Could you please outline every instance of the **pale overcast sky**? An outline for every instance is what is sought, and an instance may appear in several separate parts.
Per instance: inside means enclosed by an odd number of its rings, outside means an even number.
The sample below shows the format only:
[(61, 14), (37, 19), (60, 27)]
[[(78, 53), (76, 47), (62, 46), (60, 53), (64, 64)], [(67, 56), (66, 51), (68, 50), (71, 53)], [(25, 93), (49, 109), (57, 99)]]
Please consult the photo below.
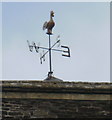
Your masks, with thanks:
[(49, 13), (52, 9), (55, 13), (54, 21), (57, 23), (53, 30), (53, 34), (54, 34), (51, 38), (52, 44), (56, 41), (56, 37), (60, 34), (61, 44), (66, 45), (70, 47), (71, 53), (71, 58), (66, 58), (61, 56), (61, 53), (53, 52), (52, 55), (54, 76), (60, 78), (64, 80), (71, 81), (106, 82), (110, 82), (110, 12), (110, 3), (106, 2), (95, 2), (91, 3), (87, 2), (87, 3), (82, 2), (78, 3), (77, 2), (69, 3), (45, 3), (27, 2), (25, 3), (2, 3), (2, 40), (3, 44), (2, 45), (3, 49), (2, 54), (3, 52), (2, 59), (2, 79), (13, 79), (18, 80), (16, 79), (33, 80), (42, 80), (46, 78), (49, 70), (48, 61), (48, 56), (46, 56), (46, 60), (41, 66), (39, 56), (35, 51), (31, 53), (28, 48), (27, 41), (28, 39), (31, 43), (33, 41), (37, 43), (40, 42), (40, 45), (44, 46), (48, 46), (48, 37), (42, 29), (43, 23), (49, 20)]

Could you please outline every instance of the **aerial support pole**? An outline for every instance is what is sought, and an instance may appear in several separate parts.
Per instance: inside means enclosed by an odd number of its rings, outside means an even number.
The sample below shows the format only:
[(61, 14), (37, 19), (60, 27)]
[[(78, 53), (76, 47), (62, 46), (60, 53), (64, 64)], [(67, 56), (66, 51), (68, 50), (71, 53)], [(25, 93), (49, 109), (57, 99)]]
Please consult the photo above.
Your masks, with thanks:
[(53, 72), (52, 73), (52, 69), (51, 56), (51, 45), (50, 34), (49, 35), (49, 63), (50, 71), (48, 73), (48, 77), (52, 76)]

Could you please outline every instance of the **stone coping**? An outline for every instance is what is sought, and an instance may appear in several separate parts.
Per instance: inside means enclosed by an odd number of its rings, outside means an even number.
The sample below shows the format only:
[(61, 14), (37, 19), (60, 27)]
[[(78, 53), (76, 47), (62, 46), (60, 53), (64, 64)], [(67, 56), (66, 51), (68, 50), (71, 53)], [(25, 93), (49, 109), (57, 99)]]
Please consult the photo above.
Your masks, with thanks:
[(112, 94), (112, 83), (100, 83), (84, 82), (56, 82), (42, 81), (26, 80), (22, 81), (24, 80), (20, 80), (14, 81), (5, 80), (1, 82), (0, 85), (2, 88), (2, 92), (42, 92), (47, 93), (45, 92), (52, 93), (76, 93), (80, 94), (78, 93), (89, 94)]

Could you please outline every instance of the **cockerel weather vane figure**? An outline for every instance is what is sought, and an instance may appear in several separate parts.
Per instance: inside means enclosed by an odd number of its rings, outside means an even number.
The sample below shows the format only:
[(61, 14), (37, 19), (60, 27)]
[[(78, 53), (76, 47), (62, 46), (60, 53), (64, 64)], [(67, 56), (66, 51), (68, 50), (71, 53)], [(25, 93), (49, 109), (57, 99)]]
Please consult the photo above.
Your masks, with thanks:
[(54, 13), (52, 10), (50, 13), (50, 21), (48, 22), (46, 21), (43, 26), (43, 30), (47, 29), (47, 33), (48, 35), (52, 35), (52, 29), (55, 25), (55, 22), (53, 21)]
[[(49, 22), (46, 21), (43, 25), (43, 30), (47, 29), (47, 32), (46, 33), (49, 37), (49, 46), (47, 47), (43, 47), (39, 45), (36, 45), (35, 41), (34, 43), (33, 41), (31, 45), (28, 40), (27, 40), (29, 48), (29, 50), (32, 52), (34, 48), (37, 53), (40, 53), (40, 59), (41, 65), (44, 60), (45, 62), (45, 57), (47, 54), (48, 52), (49, 54), (49, 70), (47, 80), (50, 80), (54, 78), (53, 75), (52, 67), (51, 54), (52, 51), (56, 51), (61, 52), (66, 54), (62, 54), (62, 56), (69, 57), (70, 57), (70, 51), (69, 47), (65, 46), (62, 46), (61, 44), (61, 48), (63, 49), (56, 49), (54, 48), (57, 44), (60, 45), (60, 39), (59, 38), (60, 36), (57, 37), (57, 41), (52, 45), (51, 44), (50, 36), (53, 35), (52, 30), (55, 25), (55, 22), (53, 21), (54, 13), (52, 10), (50, 13), (50, 18)], [(43, 50), (43, 52), (38, 51), (40, 50)]]

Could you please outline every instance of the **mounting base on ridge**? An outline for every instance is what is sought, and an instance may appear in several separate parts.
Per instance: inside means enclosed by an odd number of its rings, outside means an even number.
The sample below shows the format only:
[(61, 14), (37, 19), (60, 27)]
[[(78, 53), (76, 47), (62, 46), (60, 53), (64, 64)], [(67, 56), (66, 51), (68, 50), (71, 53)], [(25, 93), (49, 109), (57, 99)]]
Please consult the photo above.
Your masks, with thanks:
[(49, 76), (43, 81), (47, 82), (45, 81), (50, 82), (62, 82), (64, 81), (53, 76)]

